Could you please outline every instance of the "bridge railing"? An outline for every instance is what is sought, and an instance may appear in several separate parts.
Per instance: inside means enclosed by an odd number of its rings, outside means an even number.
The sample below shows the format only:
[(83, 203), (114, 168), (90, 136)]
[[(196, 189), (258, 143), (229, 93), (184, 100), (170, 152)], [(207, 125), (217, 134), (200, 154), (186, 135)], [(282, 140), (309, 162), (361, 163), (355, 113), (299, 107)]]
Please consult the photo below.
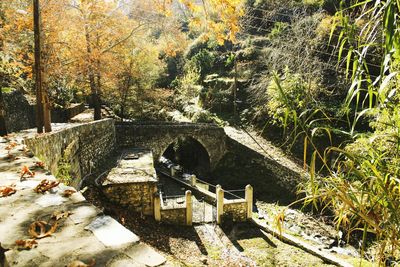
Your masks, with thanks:
[(154, 126), (154, 125), (158, 126), (162, 125), (169, 126), (178, 126), (176, 127), (183, 126), (197, 126), (214, 127), (219, 128), (221, 127), (214, 123), (200, 123), (182, 122), (178, 122), (158, 121), (133, 121), (129, 122), (123, 121), (116, 121), (115, 124), (117, 126), (127, 126), (131, 125), (140, 126)]
[[(201, 195), (208, 202), (217, 206), (217, 223), (221, 223), (223, 219), (229, 217), (236, 221), (244, 221), (252, 218), (253, 204), (253, 189), (251, 185), (247, 185), (245, 189), (233, 190), (223, 190), (220, 185), (213, 185), (196, 177), (195, 175), (191, 175), (188, 180), (181, 177), (171, 168), (169, 174), (162, 170), (161, 173), (181, 183), (196, 193)], [(208, 190), (211, 188), (215, 188), (215, 193)], [(244, 198), (239, 195), (244, 194)], [(226, 194), (230, 198), (225, 198)]]
[(185, 191), (185, 195), (169, 196), (163, 196), (161, 192), (154, 196), (154, 216), (156, 221), (159, 221), (173, 224), (188, 225), (192, 225), (193, 217), (193, 211), (192, 196), (191, 191)]

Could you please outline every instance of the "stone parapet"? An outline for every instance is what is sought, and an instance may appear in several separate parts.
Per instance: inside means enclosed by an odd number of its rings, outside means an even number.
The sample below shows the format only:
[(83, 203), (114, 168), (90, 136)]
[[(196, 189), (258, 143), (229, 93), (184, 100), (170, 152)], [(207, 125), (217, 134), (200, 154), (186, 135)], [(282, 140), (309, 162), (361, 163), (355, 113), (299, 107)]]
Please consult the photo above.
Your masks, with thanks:
[(70, 183), (76, 187), (79, 183), (81, 178), (90, 173), (97, 167), (106, 161), (108, 156), (112, 154), (116, 146), (115, 131), (114, 123), (112, 119), (103, 119), (105, 120), (96, 121), (84, 124), (68, 124), (65, 128), (48, 133), (27, 138), (24, 141), (25, 145), (39, 158), (44, 162), (47, 167), (52, 173), (57, 174), (61, 168), (66, 168), (65, 172), (69, 173), (71, 179)]

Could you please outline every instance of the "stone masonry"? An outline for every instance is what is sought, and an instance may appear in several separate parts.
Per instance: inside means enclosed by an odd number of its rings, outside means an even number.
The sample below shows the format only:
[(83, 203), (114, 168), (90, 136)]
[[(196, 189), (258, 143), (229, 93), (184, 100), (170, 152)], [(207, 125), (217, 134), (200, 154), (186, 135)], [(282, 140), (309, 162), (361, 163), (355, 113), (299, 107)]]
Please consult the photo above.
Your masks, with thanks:
[(58, 131), (55, 129), (50, 134), (40, 135), (26, 139), (25, 143), (33, 152), (33, 153), (43, 161), (52, 173), (57, 174), (61, 161), (68, 167), (68, 171), (72, 179), (71, 184), (76, 186), (82, 177), (92, 172), (98, 166), (103, 163), (114, 150), (116, 145), (114, 122), (111, 118), (84, 124), (67, 124), (71, 126)]
[(138, 123), (120, 123), (116, 123), (117, 142), (123, 147), (128, 147), (151, 148), (154, 156), (154, 160), (157, 161), (170, 144), (174, 143), (179, 137), (191, 137), (198, 141), (205, 148), (209, 155), (211, 167), (213, 170), (215, 167), (226, 152), (226, 134), (222, 128), (212, 124), (176, 123), (160, 122)]
[(121, 158), (116, 167), (112, 169), (101, 183), (103, 192), (112, 201), (126, 207), (129, 207), (137, 211), (147, 215), (153, 215), (154, 199), (154, 195), (157, 190), (157, 179), (153, 163), (153, 159), (151, 151), (147, 149), (130, 149), (122, 152)]

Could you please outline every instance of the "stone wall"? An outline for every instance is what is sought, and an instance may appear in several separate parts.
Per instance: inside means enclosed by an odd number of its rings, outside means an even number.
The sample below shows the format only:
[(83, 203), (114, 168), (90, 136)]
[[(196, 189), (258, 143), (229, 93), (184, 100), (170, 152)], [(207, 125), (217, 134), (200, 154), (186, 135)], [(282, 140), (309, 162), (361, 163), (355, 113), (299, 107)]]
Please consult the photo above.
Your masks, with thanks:
[(81, 103), (77, 104), (70, 104), (72, 105), (66, 108), (55, 108), (51, 110), (51, 118), (52, 122), (59, 123), (63, 123), (67, 122), (72, 118), (77, 115), (85, 111), (85, 107), (84, 103)]
[(151, 148), (156, 162), (163, 153), (164, 153), (168, 146), (176, 141), (180, 137), (190, 137), (196, 140), (204, 147), (208, 154), (210, 161), (211, 168), (213, 169), (226, 152), (226, 137), (224, 129), (213, 124), (176, 123), (161, 122), (141, 123), (124, 123), (118, 122), (116, 125), (116, 129), (118, 144), (123, 147), (132, 147)]
[[(278, 202), (284, 204), (289, 204), (296, 200), (296, 190), (299, 184), (303, 179), (300, 174), (296, 169), (287, 167), (280, 162), (285, 160), (283, 156), (275, 159), (270, 158), (272, 154), (267, 156), (255, 150), (232, 139), (228, 138), (227, 143), (227, 152), (212, 173), (212, 177), (214, 177), (213, 184), (219, 184), (226, 188), (242, 188), (249, 184), (253, 185), (255, 199), (267, 202)], [(264, 152), (269, 154), (269, 151)]]
[(17, 90), (14, 90), (8, 93), (3, 93), (6, 114), (5, 119), (6, 117), (6, 124), (8, 132), (14, 132), (35, 127), (35, 111), (34, 105), (31, 105), (21, 91)]
[(42, 160), (50, 171), (55, 174), (65, 173), (70, 174), (70, 181), (64, 181), (74, 186), (78, 185), (82, 177), (88, 174), (97, 167), (106, 162), (108, 156), (112, 154), (116, 146), (115, 131), (114, 123), (112, 119), (106, 119), (85, 124), (66, 124), (66, 128), (56, 131), (31, 138), (25, 139), (25, 143), (28, 148), (32, 150), (34, 154)]
[(231, 218), (234, 221), (239, 222), (246, 221), (247, 219), (247, 203), (244, 199), (241, 199), (237, 200), (224, 200), (223, 211), (223, 217), (227, 218)]
[(157, 190), (157, 184), (154, 182), (146, 182), (142, 183), (116, 184), (103, 187), (103, 191), (110, 201), (111, 201), (125, 207), (128, 207), (138, 212), (141, 212), (146, 215), (153, 215), (154, 203), (154, 195)]
[(183, 208), (179, 208), (161, 209), (161, 221), (167, 223), (167, 224), (171, 224), (186, 225), (186, 207), (181, 207)]

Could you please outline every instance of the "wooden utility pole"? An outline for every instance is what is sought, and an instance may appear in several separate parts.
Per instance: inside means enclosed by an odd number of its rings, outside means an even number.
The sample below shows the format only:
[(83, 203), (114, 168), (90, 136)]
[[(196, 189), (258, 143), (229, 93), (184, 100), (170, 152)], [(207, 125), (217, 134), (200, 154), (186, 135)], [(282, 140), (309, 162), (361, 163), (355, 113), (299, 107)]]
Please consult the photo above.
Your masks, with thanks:
[(36, 100), (36, 115), (37, 133), (43, 133), (43, 128), (44, 124), (43, 115), (42, 93), (41, 66), (41, 49), (40, 26), (40, 13), (39, 0), (33, 0), (33, 4), (34, 26), (34, 56), (35, 60), (34, 67), (35, 78)]
[(51, 122), (50, 113), (47, 95), (43, 89), (43, 82), (42, 77), (43, 70), (42, 61), (41, 38), (41, 24), (40, 5), (39, 0), (33, 0), (34, 31), (34, 53), (35, 60), (34, 67), (35, 79), (36, 101), (36, 113), (37, 133), (43, 133), (43, 126), (46, 132), (51, 132)]

